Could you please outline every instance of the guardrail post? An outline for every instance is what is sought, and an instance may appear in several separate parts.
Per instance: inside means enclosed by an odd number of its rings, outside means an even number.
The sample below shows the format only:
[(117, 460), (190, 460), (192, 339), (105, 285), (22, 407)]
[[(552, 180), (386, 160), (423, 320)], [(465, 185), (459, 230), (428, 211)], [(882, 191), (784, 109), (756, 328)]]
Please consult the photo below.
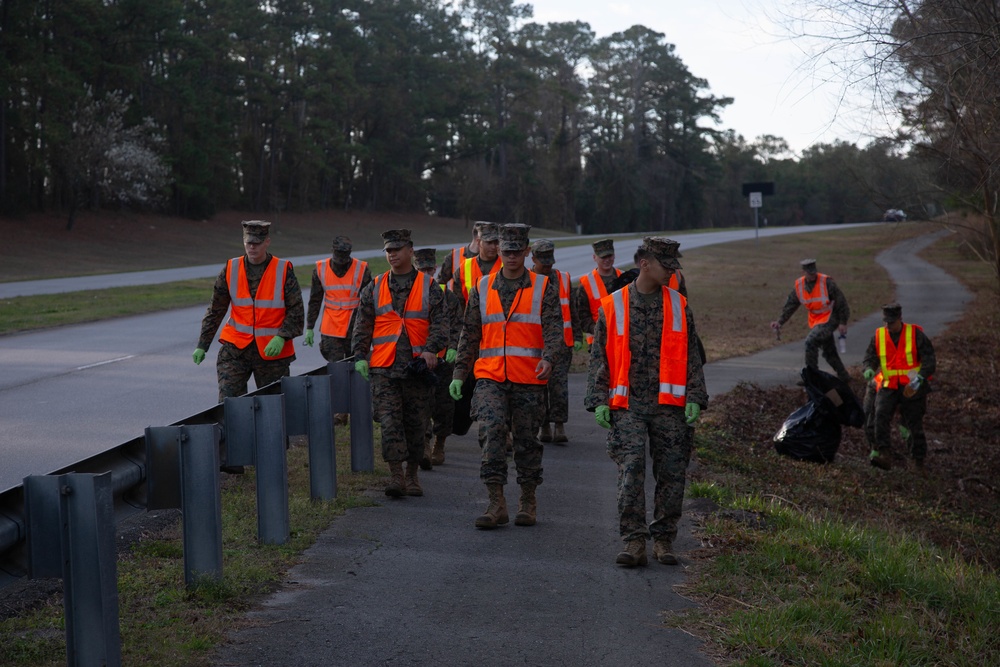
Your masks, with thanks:
[(285, 397), (287, 435), (308, 435), (308, 443), (310, 486), (310, 497), (314, 500), (332, 500), (337, 496), (336, 462), (332, 377), (320, 375), (310, 376), (282, 377), (280, 386)]
[(190, 589), (203, 581), (218, 581), (222, 579), (222, 535), (221, 494), (219, 478), (219, 453), (220, 429), (217, 424), (184, 426), (147, 427), (145, 431), (147, 474), (147, 510), (180, 508), (183, 514), (183, 542), (185, 583)]
[(228, 465), (255, 465), (258, 524), (258, 541), (267, 544), (284, 544), (290, 537), (290, 521), (289, 517), (284, 396), (279, 394), (228, 398), (224, 400), (225, 437)]
[[(374, 430), (370, 383), (354, 370), (353, 362), (330, 362), (328, 366), (328, 374), (333, 377), (334, 397), (334, 412), (350, 412), (351, 440), (351, 468), (353, 472), (374, 471)], [(337, 390), (341, 387), (346, 387), (347, 391)]]
[(58, 577), (63, 578), (66, 631), (67, 664), (74, 667), (95, 665), (120, 666), (121, 660), (114, 511), (114, 495), (111, 473), (89, 474), (72, 473), (58, 476), (30, 476), (23, 479), (29, 558), (29, 578)]

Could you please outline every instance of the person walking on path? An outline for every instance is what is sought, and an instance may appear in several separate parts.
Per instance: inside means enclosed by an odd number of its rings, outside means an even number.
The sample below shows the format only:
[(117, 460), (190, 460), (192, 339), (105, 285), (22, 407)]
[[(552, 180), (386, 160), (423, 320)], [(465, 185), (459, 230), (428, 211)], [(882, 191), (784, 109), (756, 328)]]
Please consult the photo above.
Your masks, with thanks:
[(797, 279), (777, 320), (771, 322), (770, 326), (777, 333), (802, 304), (807, 309), (810, 331), (805, 341), (805, 363), (808, 368), (817, 369), (820, 350), (827, 362), (842, 381), (849, 382), (850, 377), (837, 351), (834, 334), (846, 335), (850, 309), (846, 298), (831, 276), (817, 272), (816, 259), (804, 259), (801, 264), (804, 275)]
[(455, 248), (448, 252), (441, 264), (437, 274), (438, 281), (442, 284), (448, 284), (459, 272), (462, 264), (465, 260), (478, 256), (480, 249), (480, 234), (482, 227), (488, 223), (478, 221), (473, 224), (472, 233), (472, 237), (469, 244), (461, 248)]
[(521, 492), (515, 524), (521, 526), (534, 526), (537, 514), (536, 489), (542, 482), (542, 445), (535, 436), (541, 422), (545, 385), (551, 375), (556, 349), (564, 345), (558, 286), (546, 276), (526, 270), (529, 225), (509, 224), (500, 227), (500, 249), (504, 256), (503, 267), (500, 272), (483, 276), (471, 291), (449, 392), (456, 401), (461, 398), (463, 384), (473, 369), (477, 380), (471, 408), (479, 421), (480, 441), (483, 445), (480, 476), (487, 488), (489, 499), (487, 510), (474, 521), (477, 528), (490, 529), (506, 524), (509, 519), (503, 488), (507, 481), (508, 467), (506, 452), (508, 433), (512, 432), (513, 456)]
[[(441, 465), (445, 462), (444, 445), (447, 437), (453, 433), (452, 428), (456, 403), (451, 399), (448, 391), (461, 332), (463, 319), (462, 305), (458, 296), (452, 291), (447, 290), (445, 284), (434, 282), (441, 288), (448, 327), (446, 348), (438, 352), (438, 362), (433, 371), (436, 381), (432, 390), (433, 395), (432, 404), (425, 429), (424, 451), (420, 461), (420, 467), (425, 470), (430, 470), (436, 465)], [(414, 251), (414, 264), (418, 270), (433, 278), (436, 268), (436, 250), (432, 248), (425, 248)]]
[(361, 289), (373, 280), (367, 262), (352, 258), (352, 240), (345, 236), (337, 236), (332, 243), (331, 258), (317, 261), (313, 272), (304, 339), (304, 344), (311, 347), (314, 343), (314, 329), (323, 306), (323, 316), (320, 322), (320, 353), (327, 362), (341, 361), (349, 356), (355, 315)]
[(556, 348), (552, 373), (546, 386), (544, 412), (540, 429), (537, 438), (544, 443), (550, 442), (561, 444), (569, 442), (564, 428), (569, 416), (568, 395), (568, 378), (574, 350), (579, 350), (583, 348), (580, 325), (571, 301), (571, 274), (552, 268), (555, 263), (553, 241), (542, 239), (531, 244), (532, 270), (535, 274), (545, 275), (558, 285), (562, 318), (564, 345)]
[[(901, 316), (902, 306), (894, 302), (883, 306), (883, 319), (885, 326), (877, 329), (867, 348), (863, 362), (863, 373), (866, 381), (876, 381), (873, 407), (866, 399), (866, 409), (874, 409), (872, 427), (874, 446), (870, 456), (871, 465), (887, 471), (891, 468), (891, 423), (897, 408), (900, 414), (900, 430), (909, 453), (918, 469), (922, 469), (927, 451), (927, 444), (923, 424), (927, 395), (931, 390), (930, 382), (936, 369), (936, 359), (932, 343), (920, 326), (902, 322)], [(866, 413), (866, 422), (872, 417)]]
[(478, 284), (481, 277), (485, 275), (495, 274), (500, 270), (503, 264), (498, 252), (499, 245), (499, 226), (494, 223), (482, 223), (480, 228), (479, 247), (479, 255), (466, 259), (461, 265), (453, 280), (453, 290), (461, 297), (464, 308), (469, 301), (469, 294)]
[[(708, 402), (702, 360), (698, 352), (693, 317), (685, 297), (668, 286), (672, 273), (681, 266), (677, 260), (679, 243), (664, 237), (646, 237), (633, 258), (640, 274), (632, 283), (602, 299), (591, 352), (585, 408), (594, 412), (598, 425), (610, 429), (607, 442), (608, 454), (617, 465), (619, 530), (625, 548), (616, 556), (616, 563), (628, 567), (647, 564), (646, 543), (651, 536), (654, 541), (653, 557), (662, 564), (674, 565), (678, 562), (672, 550), (682, 509), (687, 467), (693, 440), (689, 431)], [(653, 521), (647, 525), (645, 493), (646, 444), (648, 440), (654, 480)]]
[(389, 465), (391, 479), (384, 492), (389, 497), (423, 496), (418, 476), (418, 463), (423, 454), (426, 418), (433, 395), (426, 380), (428, 373), (436, 368), (439, 351), (446, 349), (448, 332), (443, 294), (431, 276), (413, 268), (413, 248), (410, 229), (395, 229), (382, 233), (385, 253), (390, 269), (377, 277), (361, 291), (352, 345), (356, 371), (371, 382), (374, 411), (381, 426), (382, 457)]
[(577, 309), (580, 314), (580, 319), (586, 342), (592, 346), (594, 326), (597, 320), (601, 299), (608, 295), (613, 282), (623, 273), (614, 266), (615, 254), (613, 239), (601, 239), (592, 244), (594, 261), (597, 266), (594, 270), (580, 277), (580, 287), (577, 293)]
[(245, 255), (228, 260), (216, 279), (211, 302), (203, 319), (199, 340), (192, 356), (194, 363), (200, 365), (228, 311), (230, 315), (222, 328), (219, 338), (221, 345), (217, 360), (219, 401), (246, 394), (251, 375), (259, 388), (290, 375), (290, 366), (295, 357), (293, 338), (303, 333), (304, 309), (301, 290), (291, 263), (273, 256), (268, 252), (271, 240), (269, 233), (271, 222), (254, 220), (242, 222)]

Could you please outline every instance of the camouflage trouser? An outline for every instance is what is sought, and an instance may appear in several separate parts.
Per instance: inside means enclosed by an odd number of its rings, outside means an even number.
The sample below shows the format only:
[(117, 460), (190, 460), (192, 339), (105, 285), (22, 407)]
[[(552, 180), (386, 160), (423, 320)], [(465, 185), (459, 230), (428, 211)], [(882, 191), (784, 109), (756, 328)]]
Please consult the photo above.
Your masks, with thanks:
[(849, 375), (837, 351), (834, 335), (837, 331), (838, 325), (832, 322), (817, 325), (811, 329), (805, 340), (805, 365), (814, 369), (818, 368), (818, 360), (820, 352), (838, 377), (845, 381), (849, 380)]
[(573, 352), (573, 347), (560, 346), (554, 356), (553, 366), (551, 374), (546, 385), (545, 413), (542, 419), (542, 423), (559, 423), (563, 424), (567, 422), (569, 413), (568, 402), (568, 378)]
[(453, 425), (456, 402), (452, 399), (449, 393), (449, 385), (452, 378), (453, 364), (439, 360), (434, 372), (438, 382), (433, 390), (434, 394), (430, 417), (426, 432), (427, 436), (447, 437), (453, 433)]
[(908, 438), (904, 441), (911, 457), (915, 460), (922, 460), (926, 457), (927, 443), (922, 421), (926, 411), (926, 398), (928, 387), (926, 381), (912, 398), (904, 398), (902, 390), (893, 390), (882, 387), (877, 393), (874, 403), (874, 438), (877, 450), (882, 454), (888, 453), (891, 447), (891, 438), (892, 420), (897, 407), (900, 415), (900, 424), (910, 432)]
[(341, 361), (350, 355), (351, 341), (350, 337), (341, 338), (323, 335), (321, 333), (319, 350), (324, 359), (329, 362)]
[(261, 357), (256, 343), (252, 343), (242, 350), (231, 343), (222, 342), (217, 359), (217, 372), (219, 391), (219, 401), (221, 402), (227, 397), (238, 397), (247, 393), (249, 380), (252, 375), (258, 389), (290, 375), (290, 365), (295, 356), (280, 359), (266, 360)]
[(424, 430), (433, 395), (432, 391), (423, 381), (407, 379), (390, 378), (384, 375), (371, 373), (370, 377), (372, 392), (373, 409), (381, 426), (382, 457), (386, 462), (399, 462), (408, 461), (415, 464), (422, 457), (424, 446)]
[(867, 444), (872, 449), (877, 449), (875, 437), (875, 405), (877, 394), (877, 389), (872, 381), (868, 381), (866, 385), (866, 390), (863, 402), (863, 408), (865, 419), (863, 428)]
[[(681, 515), (686, 478), (686, 472), (692, 444), (691, 429), (685, 422), (683, 408), (670, 406), (655, 414), (640, 414), (625, 410), (612, 410), (611, 415), (611, 429), (608, 436), (607, 450), (610, 457), (618, 466), (618, 509), (620, 521), (619, 530), (623, 541), (648, 538), (674, 540), (677, 533), (677, 525)], [(645, 494), (646, 454), (647, 438), (655, 483), (653, 501), (653, 521), (647, 527)]]
[(531, 483), (542, 484), (542, 445), (535, 436), (540, 424), (544, 385), (529, 385), (480, 379), (476, 385), (473, 401), (473, 405), (479, 424), (479, 438), (483, 446), (480, 476), (484, 483), (495, 483), (506, 484), (508, 469), (506, 450), (508, 432), (512, 432), (514, 461), (517, 472), (517, 484)]

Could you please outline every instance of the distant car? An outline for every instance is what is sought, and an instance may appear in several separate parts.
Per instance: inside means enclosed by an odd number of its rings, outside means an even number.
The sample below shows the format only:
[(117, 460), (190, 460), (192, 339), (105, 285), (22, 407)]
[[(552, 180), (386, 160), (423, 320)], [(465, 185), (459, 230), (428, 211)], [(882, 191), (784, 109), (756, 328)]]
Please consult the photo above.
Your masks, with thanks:
[(883, 222), (901, 222), (906, 220), (906, 215), (904, 211), (899, 209), (889, 209), (885, 211), (883, 218)]

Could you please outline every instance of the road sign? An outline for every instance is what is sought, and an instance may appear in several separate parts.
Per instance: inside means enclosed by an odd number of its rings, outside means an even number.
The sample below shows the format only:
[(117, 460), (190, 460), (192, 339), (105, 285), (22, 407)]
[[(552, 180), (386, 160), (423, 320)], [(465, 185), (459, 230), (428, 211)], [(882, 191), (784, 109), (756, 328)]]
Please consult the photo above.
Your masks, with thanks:
[(761, 192), (751, 192), (749, 195), (749, 204), (751, 208), (757, 209), (762, 207), (762, 196), (763, 196)]

